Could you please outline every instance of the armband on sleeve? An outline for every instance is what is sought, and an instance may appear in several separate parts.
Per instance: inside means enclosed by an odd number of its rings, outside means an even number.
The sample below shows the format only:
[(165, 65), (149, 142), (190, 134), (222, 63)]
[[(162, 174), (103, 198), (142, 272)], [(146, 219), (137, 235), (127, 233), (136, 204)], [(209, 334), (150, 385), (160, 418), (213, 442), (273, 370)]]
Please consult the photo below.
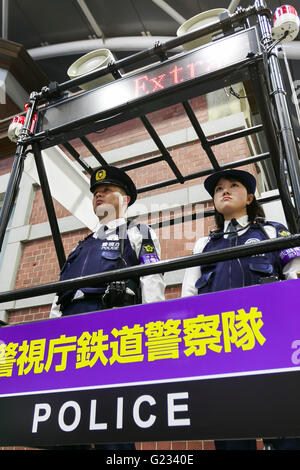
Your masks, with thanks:
[(141, 249), (139, 262), (142, 264), (148, 264), (160, 261), (153, 243), (145, 243), (147, 244), (143, 244)]
[(145, 237), (145, 233), (142, 232), (144, 231), (146, 227), (144, 226), (141, 231), (144, 235), (143, 237), (142, 244), (139, 256), (139, 263), (142, 264), (147, 264), (154, 263), (160, 260), (158, 255), (153, 241), (150, 234), (149, 227), (147, 227), (147, 234)]
[(300, 257), (300, 247), (294, 247), (296, 248), (291, 248), (285, 249), (279, 252), (280, 261), (282, 266), (284, 266), (293, 259), (297, 257)]
[[(281, 265), (284, 266), (290, 262), (292, 260), (298, 257), (300, 257), (300, 247), (295, 247), (293, 248), (287, 248), (280, 251), (279, 254)], [(280, 237), (287, 237), (291, 235), (291, 234), (284, 226), (280, 224), (276, 224), (277, 232), (277, 236)]]

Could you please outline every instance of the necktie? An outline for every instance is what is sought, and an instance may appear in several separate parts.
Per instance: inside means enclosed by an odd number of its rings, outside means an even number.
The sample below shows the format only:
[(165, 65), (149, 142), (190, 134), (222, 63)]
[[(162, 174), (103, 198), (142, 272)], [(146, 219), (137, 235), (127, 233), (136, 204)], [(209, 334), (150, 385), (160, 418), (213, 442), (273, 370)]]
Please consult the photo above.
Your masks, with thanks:
[(229, 224), (227, 229), (227, 233), (230, 232), (227, 238), (230, 239), (235, 238), (237, 235), (237, 226), (238, 222), (233, 218)]
[(108, 228), (105, 224), (103, 227), (102, 225), (98, 231), (97, 236), (97, 238), (101, 239), (105, 239), (106, 238), (105, 234), (108, 229)]

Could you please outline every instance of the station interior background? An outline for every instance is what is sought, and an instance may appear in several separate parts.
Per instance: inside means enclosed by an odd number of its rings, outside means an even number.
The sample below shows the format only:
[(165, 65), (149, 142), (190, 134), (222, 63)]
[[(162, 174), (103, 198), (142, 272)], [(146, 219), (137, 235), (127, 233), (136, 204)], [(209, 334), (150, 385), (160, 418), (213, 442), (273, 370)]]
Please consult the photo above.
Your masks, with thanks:
[[(214, 8), (225, 8), (231, 11), (251, 4), (246, 0), (229, 2), (224, 0), (116, 0), (38, 0), (2, 0), (2, 36), (0, 40), (0, 81), (4, 83), (5, 95), (0, 96), (0, 207), (3, 202), (17, 145), (8, 139), (7, 132), (13, 115), (24, 113), (24, 106), (31, 91), (38, 91), (50, 82), (62, 83), (68, 80), (67, 70), (78, 58), (91, 51), (103, 48), (110, 49), (116, 61), (152, 46), (158, 41), (163, 42), (175, 37), (178, 27), (193, 16)], [(0, 254), (0, 291), (4, 292), (58, 281), (59, 267), (33, 156), (29, 153), (26, 158), (23, 176)], [(139, 193), (137, 202), (130, 208), (129, 215), (150, 224), (159, 236), (162, 252), (161, 260), (166, 260), (190, 255), (196, 240), (214, 228), (213, 215), (203, 215), (212, 209), (212, 203), (203, 186), (203, 177), (193, 180)], [(87, 175), (65, 146), (59, 145), (44, 151), (45, 164), (66, 256), (79, 241), (96, 228), (97, 220), (92, 212), (91, 198)], [(233, 85), (239, 98), (229, 93), (228, 88), (197, 96), (190, 103), (207, 137), (212, 138), (259, 124), (260, 118), (255, 105), (245, 92), (244, 83)], [(210, 162), (182, 106), (178, 103), (146, 115), (182, 173), (201, 171), (210, 167)], [(133, 119), (87, 136), (93, 147), (110, 164), (123, 167), (132, 163), (157, 156), (159, 152), (140, 119)], [(47, 319), (54, 294), (0, 304), (0, 321), (5, 325)], [(218, 162), (222, 165), (267, 151), (264, 136), (259, 134), (240, 138), (217, 146), (215, 150)], [(161, 181), (172, 179), (172, 172), (164, 161), (129, 171), (137, 187), (151, 187)], [(300, 37), (284, 47), (281, 63), (286, 75), (286, 64), (289, 70), (287, 88), (296, 91), (300, 85)], [(245, 166), (258, 178), (257, 198), (264, 198), (278, 194), (275, 179), (268, 161)], [(151, 442), (137, 443), (137, 449), (214, 449), (213, 441), (182, 441), (178, 442)], [(167, 300), (180, 297), (183, 274), (181, 270), (165, 273)], [(89, 166), (96, 168), (100, 163), (80, 138), (71, 141), (72, 147)], [(264, 207), (268, 219), (286, 223), (280, 200), (273, 200)], [(297, 113), (299, 108), (295, 102), (291, 110), (296, 133), (299, 137)], [(273, 0), (266, 3), (272, 11), (281, 4)], [(78, 208), (77, 195), (85, 195), (83, 207)], [(293, 0), (292, 5), (300, 12), (300, 0)], [(181, 47), (171, 52), (171, 56), (182, 53)], [(79, 193), (72, 187), (75, 181)], [(121, 70), (123, 76), (131, 71)], [(75, 88), (72, 93), (81, 92)]]

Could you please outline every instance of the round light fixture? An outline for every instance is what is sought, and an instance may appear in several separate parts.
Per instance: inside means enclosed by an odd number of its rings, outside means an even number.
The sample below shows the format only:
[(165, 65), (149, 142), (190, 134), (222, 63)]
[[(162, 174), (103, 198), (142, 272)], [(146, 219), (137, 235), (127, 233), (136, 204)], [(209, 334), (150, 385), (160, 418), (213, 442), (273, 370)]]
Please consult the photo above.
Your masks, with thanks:
[[(96, 70), (101, 69), (105, 67), (112, 61), (114, 61), (114, 57), (110, 50), (106, 49), (99, 49), (90, 52), (81, 57), (72, 64), (67, 71), (68, 76), (72, 79), (81, 77), (83, 75)], [(84, 90), (89, 90), (98, 87), (115, 80), (112, 74), (107, 74), (103, 76), (95, 79), (86, 83), (81, 84), (80, 87)]]
[[(208, 25), (208, 24), (218, 22), (220, 13), (228, 12), (228, 10), (223, 8), (217, 8), (219, 9), (214, 9), (203, 12), (194, 16), (185, 22), (178, 28), (177, 33), (178, 37), (196, 30)], [(201, 46), (212, 41), (212, 36), (217, 34), (221, 32), (221, 31), (216, 31), (212, 34), (205, 35), (194, 40), (186, 43), (181, 46), (186, 50), (190, 50), (197, 47)]]

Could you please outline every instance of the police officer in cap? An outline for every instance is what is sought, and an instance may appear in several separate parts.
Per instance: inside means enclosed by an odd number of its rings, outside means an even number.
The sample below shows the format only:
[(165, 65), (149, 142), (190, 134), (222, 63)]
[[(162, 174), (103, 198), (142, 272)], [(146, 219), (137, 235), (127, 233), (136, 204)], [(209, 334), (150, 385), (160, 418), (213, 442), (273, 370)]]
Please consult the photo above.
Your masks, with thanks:
[[(148, 226), (143, 224), (129, 223), (126, 217), (127, 207), (135, 202), (137, 195), (136, 188), (130, 177), (121, 169), (111, 166), (103, 166), (92, 174), (90, 182), (90, 189), (93, 194), (93, 209), (99, 220), (100, 224), (96, 232), (91, 234), (78, 244), (76, 248), (72, 251), (61, 271), (60, 280), (65, 280), (137, 265), (155, 262), (159, 260), (160, 254), (160, 244), (154, 231)], [(52, 306), (51, 317), (74, 314), (139, 303), (149, 303), (164, 300), (165, 283), (161, 274), (155, 274), (142, 277), (129, 279), (125, 282), (104, 283), (96, 287), (84, 287), (77, 291), (71, 290), (58, 294)]]
[[(137, 197), (136, 187), (130, 177), (121, 169), (107, 165), (95, 170), (91, 176), (90, 189), (93, 195), (93, 209), (99, 220), (99, 226), (96, 232), (91, 234), (79, 243), (71, 253), (61, 271), (60, 280), (66, 280), (132, 266), (160, 261), (160, 245), (156, 234), (149, 226), (142, 224), (130, 223), (126, 218), (127, 207), (133, 204)], [(65, 316), (142, 303), (148, 303), (161, 301), (165, 299), (164, 295), (165, 285), (162, 274), (155, 274), (139, 278), (133, 277), (125, 281), (106, 283), (101, 283), (97, 286), (85, 287), (78, 289), (71, 289), (60, 293), (55, 297), (49, 317)], [(111, 446), (103, 445), (102, 449), (134, 449), (134, 444), (112, 444)], [(102, 448), (98, 444), (95, 448)]]
[[(217, 230), (211, 232), (209, 236), (198, 239), (194, 248), (194, 254), (220, 250), (224, 248), (258, 242), (268, 239), (289, 235), (287, 228), (280, 223), (266, 221), (264, 217), (264, 211), (255, 198), (256, 181), (253, 175), (245, 171), (232, 169), (216, 172), (209, 176), (204, 183), (205, 188), (213, 199), (215, 210), (215, 219)], [(295, 279), (300, 269), (300, 248), (295, 248), (254, 256), (241, 258), (188, 268), (185, 273), (182, 289), (183, 297), (265, 283), (283, 279)], [(231, 440), (229, 441), (215, 441), (216, 450), (256, 450), (256, 440)], [(300, 439), (282, 439), (265, 440), (265, 445), (270, 445), (274, 448), (282, 450), (291, 449), (300, 449)]]

